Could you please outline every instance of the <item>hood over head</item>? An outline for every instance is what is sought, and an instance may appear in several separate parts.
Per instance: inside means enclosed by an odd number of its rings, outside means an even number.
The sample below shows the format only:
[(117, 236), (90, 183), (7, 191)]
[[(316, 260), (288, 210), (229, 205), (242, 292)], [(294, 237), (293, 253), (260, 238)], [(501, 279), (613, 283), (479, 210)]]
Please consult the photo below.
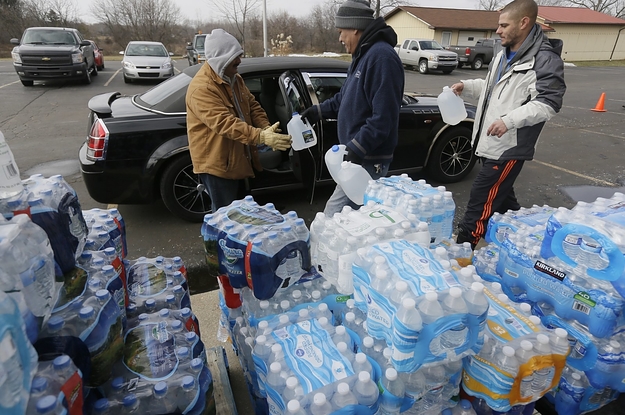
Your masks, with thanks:
[(208, 65), (222, 78), (224, 78), (224, 70), (233, 60), (244, 53), (242, 48), (236, 38), (222, 29), (214, 29), (206, 38), (204, 46)]

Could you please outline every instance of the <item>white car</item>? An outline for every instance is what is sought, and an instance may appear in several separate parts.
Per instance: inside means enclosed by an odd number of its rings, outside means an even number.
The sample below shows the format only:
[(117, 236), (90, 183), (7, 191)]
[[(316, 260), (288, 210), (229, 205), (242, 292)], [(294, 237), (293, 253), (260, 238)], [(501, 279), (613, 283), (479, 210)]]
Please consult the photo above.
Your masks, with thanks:
[(120, 52), (124, 56), (122, 63), (124, 81), (128, 83), (134, 80), (166, 79), (174, 76), (174, 66), (171, 57), (173, 53), (168, 51), (161, 42), (143, 41), (134, 41), (129, 42), (125, 50)]

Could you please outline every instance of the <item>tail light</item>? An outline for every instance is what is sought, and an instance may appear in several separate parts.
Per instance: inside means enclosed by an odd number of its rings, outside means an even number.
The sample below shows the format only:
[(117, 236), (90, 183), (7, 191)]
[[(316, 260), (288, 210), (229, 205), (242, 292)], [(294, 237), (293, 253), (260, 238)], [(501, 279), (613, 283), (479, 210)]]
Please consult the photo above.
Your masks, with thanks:
[(470, 47), (467, 47), (465, 50), (465, 55), (469, 56), (471, 54), (471, 50)]
[(101, 119), (96, 118), (92, 126), (88, 137), (87, 148), (87, 158), (93, 161), (102, 160), (105, 158), (109, 135), (109, 132), (104, 123)]

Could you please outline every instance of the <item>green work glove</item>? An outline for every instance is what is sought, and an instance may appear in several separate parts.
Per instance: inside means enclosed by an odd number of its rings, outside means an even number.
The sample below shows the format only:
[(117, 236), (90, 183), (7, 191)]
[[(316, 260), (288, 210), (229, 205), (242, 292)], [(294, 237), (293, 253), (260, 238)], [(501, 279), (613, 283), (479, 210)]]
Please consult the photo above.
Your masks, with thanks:
[(276, 151), (285, 151), (291, 147), (291, 136), (286, 134), (281, 134), (276, 131), (280, 131), (278, 127), (279, 125), (279, 121), (273, 125), (262, 130), (260, 136), (259, 144), (264, 144), (270, 147)]

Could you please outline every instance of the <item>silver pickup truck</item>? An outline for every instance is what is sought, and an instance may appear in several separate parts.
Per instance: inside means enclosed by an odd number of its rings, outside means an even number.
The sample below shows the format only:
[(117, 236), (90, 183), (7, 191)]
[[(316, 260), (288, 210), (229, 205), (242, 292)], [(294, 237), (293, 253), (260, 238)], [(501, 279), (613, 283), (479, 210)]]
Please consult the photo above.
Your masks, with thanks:
[(458, 55), (454, 52), (447, 51), (439, 44), (435, 40), (417, 39), (406, 39), (401, 45), (397, 45), (395, 48), (403, 64), (408, 67), (417, 67), (420, 73), (425, 74), (432, 70), (436, 70), (441, 71), (446, 74), (450, 74), (458, 66)]

